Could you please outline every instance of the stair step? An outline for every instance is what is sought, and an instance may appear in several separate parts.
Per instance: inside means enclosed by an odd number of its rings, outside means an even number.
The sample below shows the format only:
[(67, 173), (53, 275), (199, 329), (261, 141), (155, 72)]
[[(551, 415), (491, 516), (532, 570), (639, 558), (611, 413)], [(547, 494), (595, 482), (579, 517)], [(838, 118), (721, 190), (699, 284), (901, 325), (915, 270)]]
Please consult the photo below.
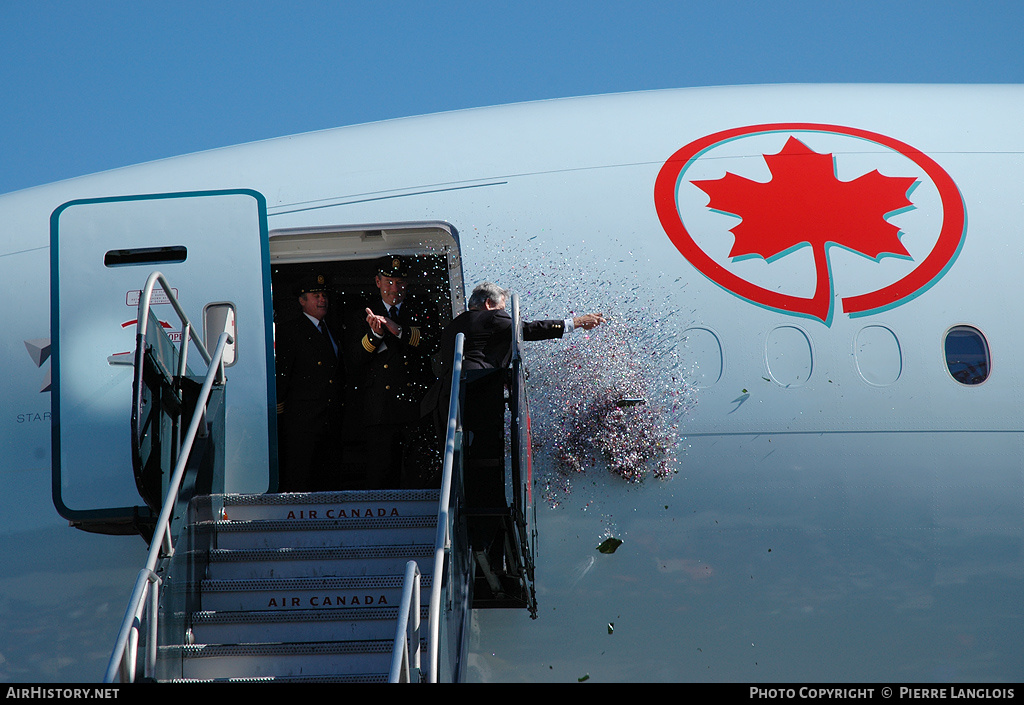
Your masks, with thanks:
[(375, 517), (410, 516), (436, 516), (438, 511), (439, 490), (383, 490), (379, 491), (365, 491), (247, 495), (225, 495), (219, 498), (224, 511), (221, 516), (231, 520), (354, 519)]
[(182, 677), (187, 679), (300, 678), (319, 678), (335, 676), (360, 676), (360, 680), (385, 678), (390, 670), (393, 646), (393, 639), (346, 642), (324, 642), (299, 644), (196, 645), (169, 647), (163, 657), (174, 656), (176, 651), (182, 658)]
[(436, 531), (436, 516), (413, 516), (351, 519), (315, 519), (231, 521), (209, 521), (196, 524), (195, 530), (215, 533), (214, 541), (217, 548), (258, 548), (334, 546), (362, 546), (379, 544), (404, 545), (434, 543)]
[(315, 683), (337, 683), (358, 684), (385, 683), (389, 682), (389, 674), (379, 673), (371, 674), (346, 674), (315, 676), (274, 676), (214, 678), (180, 678), (163, 681), (172, 684), (219, 683), (302, 683), (306, 684)]
[(217, 549), (210, 552), (206, 578), (212, 579), (250, 579), (308, 577), (336, 577), (358, 575), (404, 574), (408, 560), (415, 560), (423, 574), (433, 571), (434, 545), (428, 544), (367, 546), (284, 548)]
[[(211, 611), (297, 610), (302, 609), (341, 609), (357, 607), (371, 607), (396, 606), (400, 604), (404, 580), (404, 575), (387, 575), (322, 578), (304, 578), (237, 580), (205, 580), (201, 582), (202, 610)], [(432, 576), (424, 575), (421, 581), (421, 602), (426, 604), (429, 600)]]
[(190, 505), (190, 540), (193, 582), (177, 581), (176, 588), (184, 595), (194, 595), (201, 611), (175, 616), (189, 626), (187, 645), (161, 647), (160, 659), (185, 681), (264, 681), (383, 682), (387, 679), (407, 563), (415, 559), (421, 570), (420, 596), (421, 634), (425, 641), (437, 528), (438, 490), (380, 491), (209, 496)]
[[(394, 638), (398, 619), (399, 606), (389, 607), (238, 612), (199, 612), (192, 615), (192, 635), (195, 643), (209, 644), (291, 642), (318, 642), (352, 640), (377, 640)], [(424, 605), (421, 609), (421, 634), (425, 634), (429, 608)]]

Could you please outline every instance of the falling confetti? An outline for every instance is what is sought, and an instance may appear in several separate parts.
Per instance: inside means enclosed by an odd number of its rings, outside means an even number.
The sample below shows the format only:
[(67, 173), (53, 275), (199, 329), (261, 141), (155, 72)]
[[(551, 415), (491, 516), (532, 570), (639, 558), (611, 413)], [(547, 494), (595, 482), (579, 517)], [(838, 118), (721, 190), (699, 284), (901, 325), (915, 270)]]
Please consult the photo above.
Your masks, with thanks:
[[(696, 391), (688, 382), (682, 332), (690, 322), (679, 320), (678, 284), (661, 282), (648, 263), (639, 262), (631, 252), (620, 258), (590, 259), (582, 242), (578, 252), (545, 252), (543, 238), (523, 248), (519, 238), (530, 239), (537, 234), (504, 233), (486, 245), (493, 254), (486, 259), (486, 270), (468, 275), (467, 286), (488, 278), (519, 294), (524, 320), (577, 315), (599, 310), (609, 321), (590, 332), (577, 331), (561, 340), (526, 343), (525, 359), (529, 372), (534, 456), (547, 456), (540, 478), (544, 500), (552, 507), (597, 473), (610, 474), (629, 485), (636, 485), (648, 478), (667, 480), (676, 472), (680, 442), (679, 427), (696, 401)], [(664, 297), (661, 301), (651, 300), (652, 294)]]

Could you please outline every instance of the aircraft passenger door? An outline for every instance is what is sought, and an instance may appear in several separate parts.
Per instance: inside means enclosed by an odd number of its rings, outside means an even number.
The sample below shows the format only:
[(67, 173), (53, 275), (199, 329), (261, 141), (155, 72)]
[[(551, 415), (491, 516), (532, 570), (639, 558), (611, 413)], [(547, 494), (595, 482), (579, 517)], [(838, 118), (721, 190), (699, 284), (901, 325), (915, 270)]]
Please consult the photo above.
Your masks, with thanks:
[[(74, 521), (115, 524), (130, 518), (141, 503), (133, 474), (130, 434), (136, 324), (140, 294), (153, 270), (162, 272), (200, 337), (209, 304), (228, 309), (236, 338), (224, 396), (226, 422), (224, 491), (233, 492), (264, 492), (276, 483), (276, 426), (271, 302), (266, 205), (262, 195), (247, 189), (118, 197), (72, 201), (58, 208), (51, 217), (52, 458), (54, 503), (61, 515)], [(181, 339), (182, 325), (159, 287), (154, 290), (152, 313), (174, 342)], [(188, 352), (189, 367), (203, 373), (206, 366), (194, 346)]]

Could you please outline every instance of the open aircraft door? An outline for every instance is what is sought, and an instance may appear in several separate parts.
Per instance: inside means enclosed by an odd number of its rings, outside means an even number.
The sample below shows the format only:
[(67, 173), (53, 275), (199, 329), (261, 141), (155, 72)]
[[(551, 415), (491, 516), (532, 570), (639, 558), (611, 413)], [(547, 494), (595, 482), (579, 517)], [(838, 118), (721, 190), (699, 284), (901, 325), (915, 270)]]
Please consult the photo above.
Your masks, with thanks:
[[(234, 323), (235, 344), (225, 387), (224, 492), (263, 492), (276, 486), (276, 430), (272, 320), (266, 206), (263, 195), (246, 189), (101, 198), (71, 201), (56, 209), (51, 217), (52, 457), (54, 502), (60, 514), (83, 528), (105, 531), (150, 512), (141, 501), (133, 473), (131, 446), (133, 364), (139, 296), (151, 272), (161, 271), (188, 318), (198, 327), (214, 318)], [(183, 328), (159, 288), (154, 293), (152, 312), (172, 341), (180, 340)], [(189, 366), (205, 372), (203, 359), (193, 350), (188, 357)], [(214, 343), (221, 330), (195, 332)], [(220, 316), (209, 316), (208, 304), (215, 304)]]

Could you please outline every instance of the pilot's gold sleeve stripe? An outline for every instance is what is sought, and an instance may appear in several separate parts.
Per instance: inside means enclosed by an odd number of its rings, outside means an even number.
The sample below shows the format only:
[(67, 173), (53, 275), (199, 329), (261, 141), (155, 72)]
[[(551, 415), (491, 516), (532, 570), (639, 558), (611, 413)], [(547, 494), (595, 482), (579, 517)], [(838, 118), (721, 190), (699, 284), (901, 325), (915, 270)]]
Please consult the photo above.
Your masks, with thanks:
[(409, 344), (414, 347), (418, 346), (420, 339), (420, 329), (417, 327), (411, 327), (410, 331), (410, 335)]
[(364, 335), (362, 341), (362, 345), (367, 352), (375, 352), (376, 348), (370, 341), (368, 335)]

